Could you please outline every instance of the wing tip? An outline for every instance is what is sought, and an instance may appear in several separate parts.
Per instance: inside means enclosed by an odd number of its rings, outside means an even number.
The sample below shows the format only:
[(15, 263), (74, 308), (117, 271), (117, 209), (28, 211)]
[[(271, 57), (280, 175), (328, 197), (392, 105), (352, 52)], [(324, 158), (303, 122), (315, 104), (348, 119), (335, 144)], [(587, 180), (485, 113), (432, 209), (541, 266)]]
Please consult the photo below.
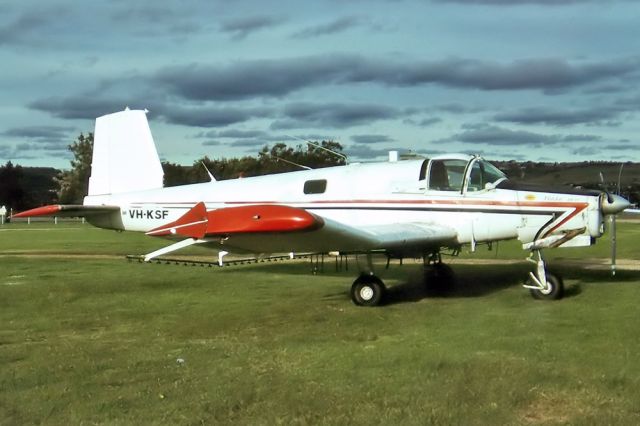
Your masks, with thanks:
[(22, 218), (42, 216), (47, 216), (54, 215), (62, 210), (62, 207), (59, 205), (47, 205), (24, 211), (24, 212), (17, 213), (11, 216), (11, 219), (16, 218)]

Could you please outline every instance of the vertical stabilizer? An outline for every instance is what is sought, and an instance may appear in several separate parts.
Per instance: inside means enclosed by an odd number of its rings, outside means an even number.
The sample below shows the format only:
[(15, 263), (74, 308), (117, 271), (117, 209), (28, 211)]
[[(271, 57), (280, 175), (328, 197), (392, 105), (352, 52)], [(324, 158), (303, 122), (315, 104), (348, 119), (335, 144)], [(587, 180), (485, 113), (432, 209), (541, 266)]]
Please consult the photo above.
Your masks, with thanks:
[(88, 195), (93, 196), (163, 188), (163, 171), (150, 130), (146, 116), (146, 111), (138, 110), (127, 110), (103, 116), (96, 119), (91, 175), (89, 182)]

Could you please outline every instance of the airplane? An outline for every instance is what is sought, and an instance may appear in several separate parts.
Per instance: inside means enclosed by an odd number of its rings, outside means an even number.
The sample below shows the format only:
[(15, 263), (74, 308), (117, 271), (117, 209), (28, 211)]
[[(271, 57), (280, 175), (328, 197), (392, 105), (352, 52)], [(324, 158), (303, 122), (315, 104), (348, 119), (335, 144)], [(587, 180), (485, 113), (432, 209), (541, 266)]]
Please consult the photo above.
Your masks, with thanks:
[(351, 300), (358, 306), (375, 306), (383, 303), (386, 287), (375, 271), (374, 255), (381, 252), (392, 258), (422, 258), (431, 277), (447, 277), (452, 271), (442, 260), (443, 251), (459, 252), (463, 246), (469, 246), (473, 252), (478, 244), (517, 239), (530, 254), (529, 259), (535, 266), (524, 285), (536, 299), (552, 300), (562, 298), (564, 290), (562, 278), (547, 271), (542, 251), (549, 248), (589, 246), (604, 234), (605, 218), (620, 213), (631, 204), (623, 197), (603, 191), (562, 187), (554, 188), (514, 182), (489, 162), (478, 156), (462, 154), (440, 155), (425, 159), (363, 163), (220, 181), (211, 178), (210, 182), (163, 188), (163, 173), (145, 111), (128, 109), (96, 118), (91, 174), (87, 194), (82, 205), (50, 205), (15, 214), (14, 218), (40, 216), (81, 216), (94, 226), (116, 230), (137, 231), (175, 241), (170, 245), (145, 255), (144, 261), (194, 245), (209, 247), (221, 253), (334, 253), (362, 255), (365, 260), (350, 290)]

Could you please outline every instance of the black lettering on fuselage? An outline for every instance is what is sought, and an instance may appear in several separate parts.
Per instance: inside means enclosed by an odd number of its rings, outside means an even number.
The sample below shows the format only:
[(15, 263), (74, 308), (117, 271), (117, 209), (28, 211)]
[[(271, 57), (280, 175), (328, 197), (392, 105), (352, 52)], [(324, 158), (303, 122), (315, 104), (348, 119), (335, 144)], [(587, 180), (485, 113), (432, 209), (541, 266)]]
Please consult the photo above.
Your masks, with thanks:
[(162, 209), (129, 209), (128, 212), (130, 219), (166, 219), (168, 216), (168, 210)]

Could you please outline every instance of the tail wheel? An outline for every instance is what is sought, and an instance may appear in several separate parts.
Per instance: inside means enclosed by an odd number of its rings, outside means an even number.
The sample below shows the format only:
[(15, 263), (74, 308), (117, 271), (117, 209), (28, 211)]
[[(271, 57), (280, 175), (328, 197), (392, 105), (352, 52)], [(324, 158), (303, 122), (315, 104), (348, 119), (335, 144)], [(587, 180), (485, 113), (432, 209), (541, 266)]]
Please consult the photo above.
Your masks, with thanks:
[(386, 289), (383, 282), (378, 277), (371, 275), (360, 275), (354, 282), (351, 288), (351, 296), (353, 303), (359, 306), (376, 306), (380, 304), (383, 298)]
[[(562, 298), (564, 294), (564, 286), (561, 277), (557, 276), (553, 274), (547, 273), (546, 276), (546, 280), (548, 285), (548, 289), (530, 289), (530, 293), (535, 299), (544, 300), (557, 300)], [(530, 278), (526, 284), (532, 285), (536, 285)]]

